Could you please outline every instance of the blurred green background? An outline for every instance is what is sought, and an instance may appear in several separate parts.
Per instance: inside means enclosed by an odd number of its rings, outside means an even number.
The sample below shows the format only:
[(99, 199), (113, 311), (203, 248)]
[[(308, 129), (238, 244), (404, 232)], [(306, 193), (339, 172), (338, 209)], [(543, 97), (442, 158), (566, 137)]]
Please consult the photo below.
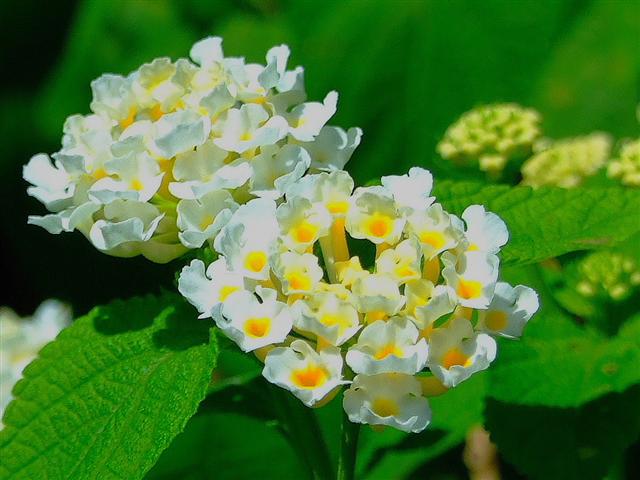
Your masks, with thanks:
[[(633, 0), (579, 0), (299, 1), (95, 0), (56, 2), (4, 0), (0, 5), (3, 74), (0, 78), (0, 172), (3, 178), (0, 241), (2, 270), (9, 283), (2, 291), (0, 304), (14, 307), (22, 314), (30, 314), (43, 298), (56, 297), (70, 302), (79, 315), (98, 303), (172, 286), (174, 275), (184, 262), (160, 266), (141, 259), (117, 259), (98, 254), (79, 233), (55, 236), (25, 223), (28, 214), (44, 214), (44, 208), (26, 195), (20, 169), (34, 153), (58, 150), (64, 120), (69, 114), (89, 112), (90, 81), (105, 72), (125, 74), (157, 56), (185, 57), (192, 43), (206, 35), (221, 35), (226, 53), (261, 62), (268, 47), (286, 42), (292, 49), (291, 65), (304, 65), (309, 98), (319, 100), (332, 88), (340, 93), (338, 113), (331, 123), (345, 127), (360, 126), (364, 131), (363, 142), (347, 167), (359, 183), (416, 165), (432, 169), (438, 178), (473, 178), (477, 174), (452, 169), (435, 154), (435, 146), (445, 130), (462, 113), (481, 103), (511, 101), (535, 108), (543, 114), (545, 134), (555, 138), (605, 130), (618, 139), (639, 136), (637, 118), (640, 57), (640, 3)], [(514, 418), (527, 420), (503, 442), (513, 447), (509, 457), (517, 459), (524, 436), (531, 445), (543, 445), (551, 438), (566, 445), (566, 455), (584, 460), (579, 439), (607, 431), (608, 418), (624, 424), (640, 391), (636, 388), (634, 396), (591, 403), (579, 410), (513, 406), (493, 401), (487, 405), (488, 422), (511, 422)], [(434, 418), (434, 431), (404, 443), (379, 469), (382, 476), (400, 464), (420, 478), (464, 478), (459, 432), (482, 416), (483, 403), (475, 403), (462, 413), (452, 408), (486, 393), (481, 377), (435, 402), (437, 409), (450, 415)], [(598, 461), (621, 453), (617, 446), (632, 443), (623, 435), (599, 443)], [(554, 469), (543, 450), (519, 463), (532, 465), (540, 479)], [(196, 417), (195, 430), (228, 429), (229, 416), (217, 418)], [(234, 468), (247, 467), (246, 457), (230, 451), (227, 478), (237, 478)], [(245, 427), (262, 436), (263, 420), (244, 419)], [(376, 442), (386, 442), (365, 437), (364, 454), (371, 460)], [(431, 444), (430, 457), (412, 450), (420, 441)], [(630, 462), (621, 478), (639, 478), (640, 472)], [(176, 444), (187, 452), (197, 452), (187, 436)], [(455, 443), (438, 433), (459, 427)], [(509, 464), (502, 466), (506, 478), (520, 478)], [(575, 478), (593, 468), (587, 456)], [(163, 471), (162, 461), (153, 478), (177, 478)], [(279, 453), (277, 444), (272, 451), (256, 452), (256, 459)], [(638, 445), (627, 456), (640, 455)], [(552, 461), (563, 463), (564, 453)], [(219, 474), (220, 464), (210, 467)]]
[(304, 65), (310, 99), (320, 99), (332, 88), (340, 93), (339, 110), (332, 123), (345, 127), (361, 126), (366, 134), (348, 168), (359, 182), (417, 165), (433, 169), (441, 178), (452, 175), (435, 155), (435, 145), (448, 125), (475, 104), (497, 101), (515, 101), (538, 109), (544, 116), (544, 130), (553, 137), (607, 130), (619, 138), (634, 135), (638, 127), (635, 117), (638, 81), (639, 6), (632, 0), (407, 1), (177, 0), (99, 0), (52, 2), (5, 0), (0, 5), (2, 24), (0, 116), (2, 192), (2, 268), (12, 282), (0, 301), (28, 314), (42, 298), (54, 296), (71, 302), (79, 313), (98, 303), (156, 288), (154, 282), (170, 286), (177, 264), (159, 267), (140, 259), (121, 260), (100, 255), (78, 234), (54, 236), (26, 224), (26, 215), (45, 212), (38, 202), (26, 196), (20, 168), (36, 152), (55, 152), (60, 146), (62, 123), (69, 114), (89, 112), (90, 81), (105, 72), (125, 74), (157, 56), (186, 57), (193, 42), (209, 34), (222, 35), (226, 53), (261, 62), (268, 47), (285, 42), (292, 48), (291, 65)]

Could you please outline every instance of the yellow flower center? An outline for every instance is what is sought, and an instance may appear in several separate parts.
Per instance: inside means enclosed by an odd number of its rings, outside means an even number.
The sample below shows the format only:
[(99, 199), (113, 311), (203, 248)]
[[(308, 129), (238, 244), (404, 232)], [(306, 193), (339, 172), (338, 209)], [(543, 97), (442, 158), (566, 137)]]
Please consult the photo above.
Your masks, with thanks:
[(500, 331), (504, 330), (508, 323), (508, 316), (506, 312), (502, 311), (489, 311), (486, 316), (485, 320), (485, 324), (488, 329), (495, 331)]
[(271, 319), (267, 317), (262, 317), (260, 318), (251, 318), (246, 321), (244, 327), (245, 333), (249, 336), (253, 338), (261, 338), (265, 336), (270, 332), (271, 328)]
[(294, 272), (287, 276), (287, 280), (289, 284), (290, 290), (296, 290), (307, 291), (311, 290), (311, 280), (308, 275), (302, 274), (304, 273)]
[(251, 132), (245, 132), (240, 136), (240, 140), (243, 141), (247, 141), (251, 140), (253, 136)]
[(464, 299), (474, 299), (479, 297), (482, 293), (482, 283), (478, 281), (472, 280), (466, 280), (460, 277), (457, 291), (458, 295)]
[(157, 104), (150, 110), (149, 114), (152, 120), (156, 121), (161, 118), (164, 114), (160, 105), (161, 104)]
[(470, 357), (465, 354), (458, 348), (454, 347), (447, 352), (444, 356), (442, 362), (443, 366), (447, 369), (449, 369), (454, 366), (460, 366), (467, 367), (471, 365), (472, 361)]
[(377, 415), (381, 417), (388, 417), (395, 416), (399, 414), (399, 407), (396, 401), (384, 397), (380, 397), (375, 399), (372, 403), (372, 411)]
[(369, 220), (367, 226), (368, 231), (371, 236), (379, 238), (383, 238), (387, 236), (391, 233), (392, 229), (392, 219), (388, 216), (376, 213)]
[(382, 360), (386, 358), (391, 355), (395, 355), (397, 357), (403, 357), (403, 350), (396, 345), (391, 343), (385, 346), (377, 352), (374, 357), (377, 360)]
[(245, 267), (249, 270), (256, 273), (261, 272), (267, 264), (267, 256), (264, 252), (260, 251), (256, 251), (248, 254), (245, 261)]
[(206, 215), (202, 220), (200, 224), (200, 230), (204, 230), (213, 224), (214, 220), (215, 220), (213, 216), (211, 215)]
[(137, 114), (137, 110), (136, 109), (132, 107), (129, 112), (129, 115), (125, 118), (119, 122), (119, 124), (122, 130), (126, 129), (127, 128), (132, 124), (134, 123), (136, 114)]
[(293, 228), (291, 234), (295, 241), (302, 243), (309, 243), (314, 241), (318, 231), (318, 227), (308, 222), (304, 221), (298, 226)]
[(326, 206), (328, 210), (331, 214), (345, 214), (349, 209), (349, 203), (346, 201), (334, 201), (333, 202), (329, 202)]
[(326, 383), (328, 376), (326, 371), (321, 367), (314, 365), (308, 365), (306, 368), (298, 370), (294, 370), (291, 377), (293, 384), (300, 388), (307, 389), (314, 389), (319, 387)]
[(441, 232), (435, 231), (427, 231), (420, 234), (420, 241), (425, 244), (431, 245), (434, 249), (441, 249), (445, 245), (446, 241), (444, 236)]
[(231, 294), (241, 289), (237, 286), (225, 286), (220, 289), (219, 296), (219, 300), (220, 302), (224, 302)]
[(108, 175), (104, 168), (96, 168), (92, 173), (93, 178), (97, 180), (99, 180), (108, 176)]
[(144, 189), (144, 186), (142, 182), (138, 179), (134, 179), (131, 183), (131, 188), (136, 191), (140, 191)]

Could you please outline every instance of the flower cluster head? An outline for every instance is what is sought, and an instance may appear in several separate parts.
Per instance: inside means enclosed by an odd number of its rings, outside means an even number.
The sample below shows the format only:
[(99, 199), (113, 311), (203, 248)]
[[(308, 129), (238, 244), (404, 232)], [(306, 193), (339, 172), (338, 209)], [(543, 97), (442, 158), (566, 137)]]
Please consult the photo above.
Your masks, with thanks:
[(482, 171), (498, 174), (504, 169), (510, 159), (527, 156), (531, 153), (533, 144), (541, 135), (540, 125), (541, 119), (539, 113), (531, 109), (527, 109), (512, 103), (506, 104), (493, 104), (480, 106), (465, 113), (452, 125), (447, 130), (444, 137), (438, 145), (437, 150), (442, 157), (464, 165), (476, 163)]
[(640, 187), (640, 138), (626, 143), (625, 143), (620, 150), (618, 157), (614, 159), (608, 164), (607, 171), (607, 175), (611, 178), (619, 179), (622, 184), (633, 187)]
[(540, 142), (537, 147), (539, 151), (525, 162), (522, 167), (523, 184), (534, 187), (549, 186), (556, 186), (566, 188), (576, 187), (583, 183), (586, 178), (596, 174), (601, 167), (605, 164), (610, 154), (612, 141), (608, 134), (601, 133), (593, 133), (586, 136), (566, 139), (553, 142), (549, 141)]
[(587, 297), (605, 297), (614, 301), (621, 301), (626, 299), (640, 288), (640, 267), (632, 257), (623, 253), (605, 250), (592, 253), (581, 259), (578, 268), (580, 279), (576, 287), (578, 292)]
[(409, 432), (419, 432), (427, 426), (431, 414), (423, 387), (435, 381), (449, 389), (489, 366), (496, 356), (496, 335), (515, 339), (538, 308), (538, 297), (531, 288), (499, 282), (499, 251), (509, 238), (505, 222), (479, 205), (468, 206), (460, 218), (447, 212), (431, 195), (432, 175), (424, 169), (412, 168), (407, 175), (382, 177), (381, 185), (354, 189), (354, 182), (347, 172), (340, 170), (310, 174), (287, 186), (283, 198), (254, 198), (233, 211), (212, 242), (219, 257), (209, 265), (194, 259), (179, 275), (179, 291), (197, 308), (203, 318), (212, 317), (219, 329), (245, 352), (253, 352), (264, 361), (263, 377), (290, 392), (308, 406), (320, 406), (344, 389), (343, 406), (352, 422), (390, 426)]
[[(30, 318), (21, 318), (12, 310), (6, 307), (0, 307), (0, 418), (12, 398), (11, 391), (16, 382), (21, 378), (23, 369), (35, 358), (39, 350), (46, 344), (54, 339), (62, 329), (70, 324), (72, 319), (71, 309), (66, 305), (56, 300), (45, 300)], [(0, 429), (3, 425), (0, 421)]]
[(189, 59), (158, 58), (126, 76), (106, 74), (92, 82), (91, 114), (70, 116), (65, 123), (61, 149), (52, 155), (35, 155), (24, 168), (24, 177), (31, 185), (27, 192), (43, 203), (51, 214), (30, 217), (28, 222), (43, 227), (52, 233), (79, 230), (100, 250), (111, 255), (127, 257), (141, 254), (155, 262), (166, 262), (214, 237), (239, 206), (254, 198), (276, 201), (308, 171), (341, 169), (360, 142), (361, 130), (354, 128), (347, 130), (325, 125), (336, 111), (337, 93), (329, 92), (322, 102), (307, 101), (302, 68), (286, 69), (290, 50), (283, 44), (267, 51), (266, 65), (246, 63), (244, 58), (224, 57), (220, 38), (209, 37), (193, 45)]

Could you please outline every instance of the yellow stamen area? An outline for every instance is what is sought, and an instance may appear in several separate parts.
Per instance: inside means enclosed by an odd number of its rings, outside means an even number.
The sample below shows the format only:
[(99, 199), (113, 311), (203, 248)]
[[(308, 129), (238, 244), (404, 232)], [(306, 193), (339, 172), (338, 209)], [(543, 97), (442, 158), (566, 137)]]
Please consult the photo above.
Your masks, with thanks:
[(316, 238), (318, 231), (318, 227), (306, 221), (304, 221), (297, 226), (291, 229), (290, 236), (296, 241), (300, 243), (308, 243), (313, 242)]
[(396, 269), (396, 276), (402, 278), (411, 277), (416, 275), (417, 273), (415, 270), (408, 266), (401, 266)]
[(454, 347), (447, 352), (442, 359), (442, 363), (445, 369), (449, 369), (454, 366), (458, 366), (469, 367), (472, 363), (471, 358), (466, 355), (458, 348)]
[(250, 271), (257, 273), (262, 271), (267, 264), (267, 256), (264, 252), (260, 251), (255, 251), (249, 253), (246, 258), (245, 263), (245, 268)]
[(433, 323), (424, 328), (425, 329), (420, 330), (419, 337), (424, 339), (429, 340), (431, 335), (434, 331), (435, 329)]
[(468, 246), (467, 251), (478, 251), (479, 249), (478, 245), (477, 245), (474, 243), (473, 243)]
[(379, 310), (380, 311), (375, 311), (367, 312), (365, 315), (365, 321), (366, 323), (370, 323), (374, 322), (378, 320), (386, 320), (388, 317), (387, 313), (383, 311)]
[(247, 141), (251, 140), (253, 136), (251, 132), (246, 132), (242, 134), (239, 139), (242, 141)]
[(271, 319), (267, 317), (263, 317), (259, 318), (251, 318), (246, 321), (244, 325), (244, 330), (247, 335), (253, 338), (261, 338), (269, 334), (271, 327)]
[(296, 290), (307, 291), (311, 290), (311, 280), (308, 275), (299, 272), (295, 272), (290, 274), (286, 277), (289, 284), (289, 288), (292, 290)]
[(420, 234), (419, 238), (422, 243), (430, 245), (434, 248), (438, 250), (444, 246), (446, 242), (444, 235), (440, 232), (436, 231), (425, 231)]
[(108, 175), (104, 168), (96, 168), (92, 173), (92, 177), (97, 180), (99, 180), (108, 176)]
[(299, 388), (306, 389), (313, 389), (321, 387), (327, 381), (328, 377), (327, 372), (322, 368), (316, 365), (309, 364), (306, 368), (298, 370), (293, 370), (291, 377), (291, 382)]
[(326, 314), (321, 317), (320, 322), (327, 327), (331, 327), (337, 325), (342, 328), (346, 328), (350, 325), (349, 321), (344, 315), (334, 314)]
[(495, 331), (501, 331), (505, 329), (508, 323), (508, 316), (506, 312), (502, 311), (489, 311), (486, 315), (485, 322), (485, 326), (489, 329)]
[(220, 302), (224, 302), (231, 294), (241, 289), (237, 286), (225, 286), (220, 289), (219, 296), (219, 300)]
[(156, 104), (150, 111), (149, 114), (151, 118), (153, 121), (157, 121), (159, 119), (163, 116), (165, 112), (163, 112), (161, 107), (160, 104)]
[(400, 410), (398, 405), (396, 401), (384, 397), (380, 397), (375, 399), (372, 403), (371, 408), (373, 412), (377, 415), (381, 417), (390, 417), (398, 415)]
[(137, 114), (137, 110), (135, 108), (131, 108), (127, 117), (119, 122), (119, 124), (122, 130), (126, 129), (127, 128), (132, 124), (134, 123), (136, 114)]
[(474, 299), (479, 297), (482, 293), (482, 283), (478, 281), (472, 280), (466, 280), (460, 277), (457, 291), (458, 295), (464, 299)]
[(205, 216), (204, 216), (199, 226), (200, 230), (204, 230), (213, 224), (213, 223), (215, 219), (212, 215), (207, 215)]
[(371, 236), (378, 238), (383, 238), (389, 235), (392, 231), (393, 226), (393, 222), (392, 218), (386, 215), (378, 213), (374, 213), (368, 220), (366, 225), (366, 229)]
[(144, 184), (138, 179), (134, 179), (131, 183), (131, 188), (136, 191), (140, 191), (144, 189)]
[(327, 209), (330, 213), (334, 215), (347, 213), (349, 209), (349, 202), (345, 201), (333, 201), (326, 204)]
[(307, 121), (306, 118), (302, 117), (301, 117), (295, 122), (294, 123), (294, 128), (299, 128), (305, 125)]
[(423, 268), (423, 278), (430, 281), (435, 284), (438, 280), (440, 275), (440, 261), (437, 256), (429, 260), (425, 260)]
[(397, 357), (403, 357), (403, 350), (396, 345), (392, 343), (386, 345), (377, 352), (373, 357), (377, 360), (382, 360), (386, 358), (391, 355), (395, 355)]

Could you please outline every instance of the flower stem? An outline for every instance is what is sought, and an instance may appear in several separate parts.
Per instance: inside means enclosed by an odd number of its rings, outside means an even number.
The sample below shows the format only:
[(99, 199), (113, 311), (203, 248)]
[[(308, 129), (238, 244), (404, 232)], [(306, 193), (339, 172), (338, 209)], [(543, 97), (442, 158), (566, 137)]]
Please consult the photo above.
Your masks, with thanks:
[(321, 430), (319, 426), (313, 409), (305, 406), (288, 392), (284, 391), (277, 387), (273, 387), (274, 399), (278, 407), (278, 415), (289, 437), (291, 444), (301, 457), (303, 462), (310, 472), (310, 478), (317, 480), (329, 480), (333, 478), (330, 456)]
[(347, 413), (343, 411), (341, 437), (341, 447), (338, 465), (337, 480), (353, 480), (355, 476), (358, 440), (360, 429), (360, 424), (350, 422)]

